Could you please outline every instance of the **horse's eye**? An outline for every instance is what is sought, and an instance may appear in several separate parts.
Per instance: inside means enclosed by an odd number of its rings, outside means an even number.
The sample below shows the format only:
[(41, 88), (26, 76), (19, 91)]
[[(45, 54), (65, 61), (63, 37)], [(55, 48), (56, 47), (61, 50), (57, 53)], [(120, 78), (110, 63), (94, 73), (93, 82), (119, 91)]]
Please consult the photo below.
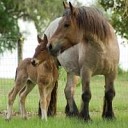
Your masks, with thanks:
[(67, 28), (71, 25), (68, 24), (64, 24), (64, 27)]

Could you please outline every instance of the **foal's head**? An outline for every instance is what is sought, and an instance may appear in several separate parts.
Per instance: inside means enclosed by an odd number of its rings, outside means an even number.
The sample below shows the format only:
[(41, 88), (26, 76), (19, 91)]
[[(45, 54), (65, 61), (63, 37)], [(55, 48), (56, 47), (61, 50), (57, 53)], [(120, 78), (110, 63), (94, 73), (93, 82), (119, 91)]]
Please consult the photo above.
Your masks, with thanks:
[(46, 46), (48, 42), (47, 36), (44, 34), (44, 38), (42, 40), (38, 35), (37, 38), (39, 45), (36, 47), (35, 52), (32, 59), (31, 60), (32, 65), (35, 66), (36, 66), (45, 61), (48, 59), (49, 55), (48, 51)]

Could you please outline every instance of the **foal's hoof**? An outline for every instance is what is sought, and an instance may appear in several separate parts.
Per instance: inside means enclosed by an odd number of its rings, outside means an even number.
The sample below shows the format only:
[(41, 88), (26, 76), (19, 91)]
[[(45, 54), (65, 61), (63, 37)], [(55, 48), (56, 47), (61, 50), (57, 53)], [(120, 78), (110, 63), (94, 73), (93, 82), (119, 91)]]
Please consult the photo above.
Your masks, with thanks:
[(9, 122), (11, 119), (12, 118), (5, 118), (5, 121)]

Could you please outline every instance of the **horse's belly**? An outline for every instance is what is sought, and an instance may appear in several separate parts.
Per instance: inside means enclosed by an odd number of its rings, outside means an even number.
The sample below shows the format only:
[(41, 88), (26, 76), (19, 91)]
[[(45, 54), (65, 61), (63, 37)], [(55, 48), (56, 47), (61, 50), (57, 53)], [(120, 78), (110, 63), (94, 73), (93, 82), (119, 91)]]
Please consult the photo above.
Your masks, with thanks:
[(68, 72), (69, 72), (79, 76), (80, 72), (78, 67), (77, 66), (73, 64), (68, 62), (68, 63), (65, 64), (61, 63), (62, 67), (63, 66), (67, 73)]

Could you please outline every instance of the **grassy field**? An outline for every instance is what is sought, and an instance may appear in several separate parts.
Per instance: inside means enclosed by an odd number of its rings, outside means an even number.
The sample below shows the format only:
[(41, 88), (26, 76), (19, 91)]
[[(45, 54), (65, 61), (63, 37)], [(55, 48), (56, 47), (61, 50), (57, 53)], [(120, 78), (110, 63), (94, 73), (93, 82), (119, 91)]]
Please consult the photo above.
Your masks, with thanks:
[[(14, 82), (14, 80), (6, 79), (0, 79), (0, 113), (1, 111), (0, 118), (0, 128), (36, 128), (41, 128), (41, 127), (45, 128), (45, 127), (49, 128), (53, 127), (58, 128), (62, 127), (69, 128), (80, 128), (84, 127), (89, 128), (118, 128), (127, 128), (128, 126), (128, 77), (128, 73), (124, 73), (124, 74), (118, 76), (115, 82), (116, 96), (114, 99), (113, 105), (116, 118), (115, 120), (109, 121), (104, 120), (101, 118), (103, 102), (104, 90), (104, 78), (101, 76), (97, 76), (92, 78), (91, 80), (91, 84), (92, 98), (90, 102), (90, 115), (92, 119), (92, 121), (87, 123), (83, 121), (76, 118), (69, 118), (65, 117), (64, 110), (66, 102), (63, 89), (64, 90), (66, 78), (66, 77), (64, 70), (60, 71), (60, 75), (58, 91), (57, 115), (57, 116), (53, 118), (48, 118), (48, 121), (46, 122), (39, 119), (36, 114), (37, 113), (39, 94), (36, 86), (31, 93), (30, 93), (28, 97), (26, 102), (26, 106), (27, 110), (31, 115), (28, 120), (22, 120), (19, 115), (13, 116), (12, 120), (10, 122), (6, 122), (5, 120), (5, 116), (4, 112), (6, 111), (7, 101), (7, 95), (10, 90), (13, 86)], [(80, 82), (77, 86), (75, 94), (75, 99), (78, 106), (80, 109), (81, 97), (81, 87)], [(14, 111), (18, 111), (18, 98), (17, 98), (14, 104)]]

